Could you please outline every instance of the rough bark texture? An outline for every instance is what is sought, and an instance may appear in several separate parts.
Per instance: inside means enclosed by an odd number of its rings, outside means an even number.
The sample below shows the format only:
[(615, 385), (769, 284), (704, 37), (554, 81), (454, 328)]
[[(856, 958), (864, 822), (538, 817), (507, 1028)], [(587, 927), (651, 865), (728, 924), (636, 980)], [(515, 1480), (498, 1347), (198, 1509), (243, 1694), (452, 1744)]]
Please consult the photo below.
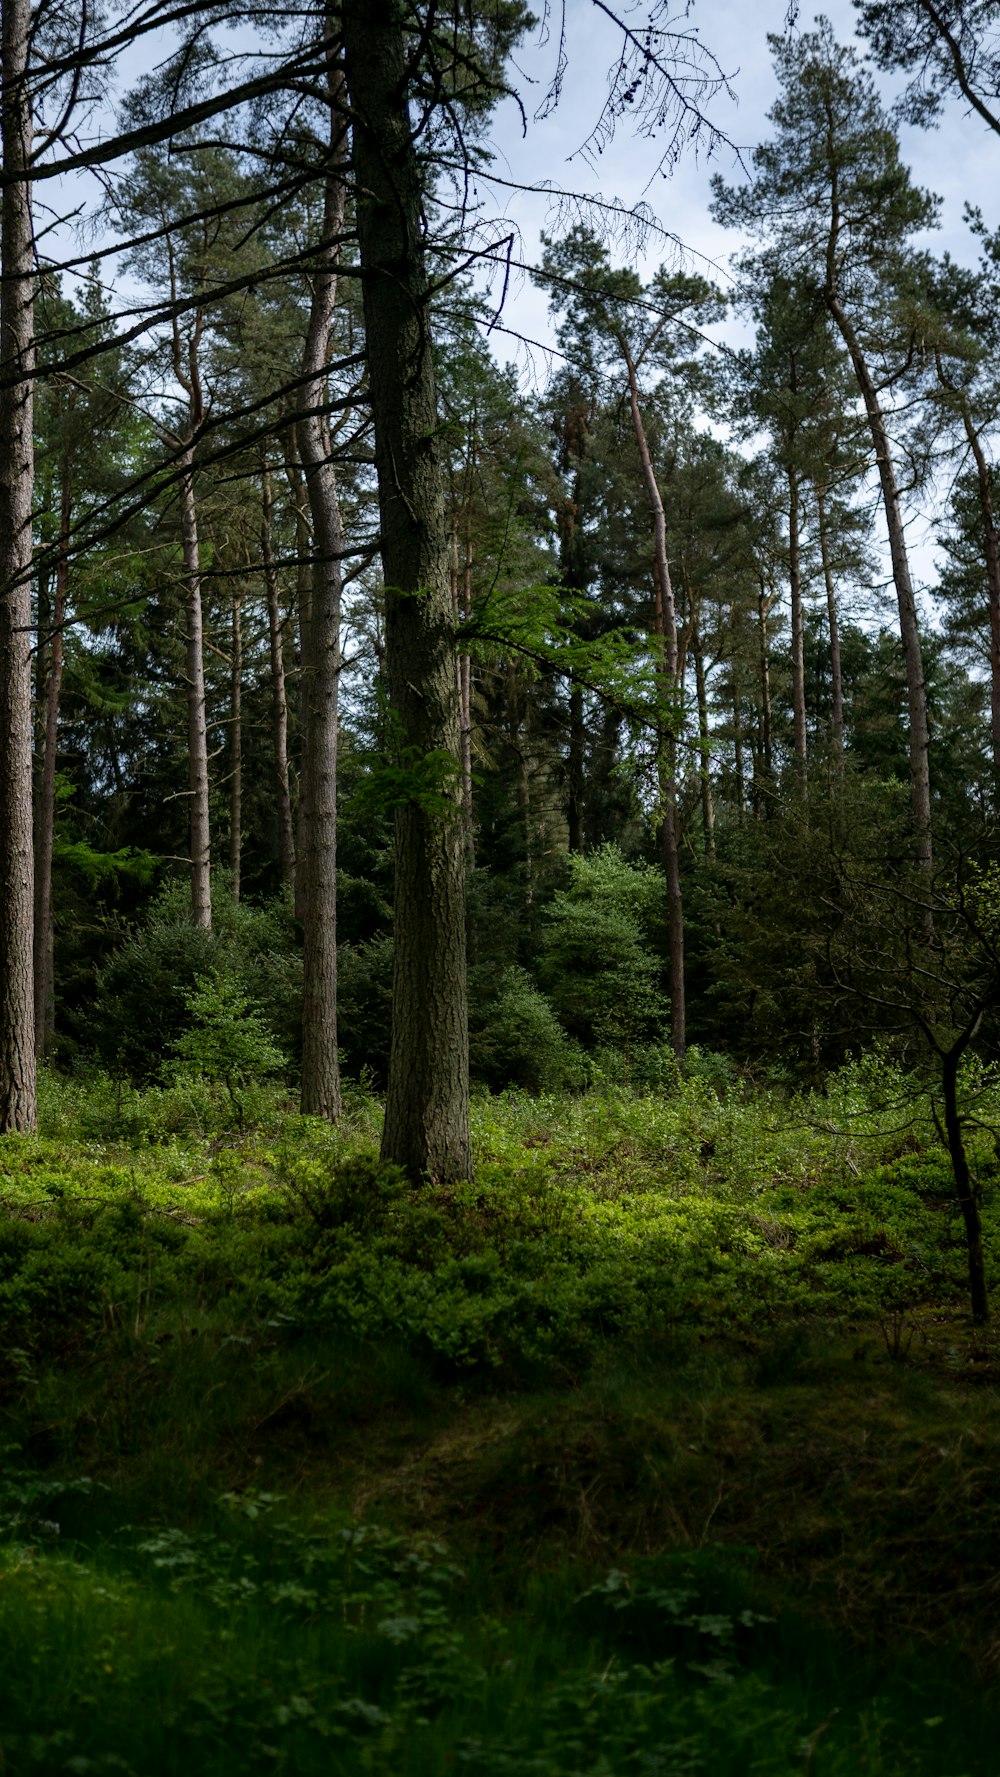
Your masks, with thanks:
[(691, 650), (694, 656), (699, 737), (699, 768), (704, 837), (705, 854), (708, 859), (715, 859), (714, 822), (715, 818), (713, 789), (711, 774), (711, 741), (708, 706), (706, 668), (699, 630), (696, 624), (692, 632)]
[(30, 24), (29, 0), (2, 0), (0, 138), (5, 184), (0, 231), (0, 1133), (32, 1130), (37, 1116), (33, 976), (33, 888), (31, 642), (30, 577), (32, 554), (31, 514), (33, 490), (32, 424), (34, 355), (33, 306), (34, 260), (28, 171), (32, 146), (32, 122), (25, 75)]
[(51, 638), (47, 649), (48, 671), (45, 681), (42, 763), (35, 816), (34, 958), (35, 1030), (36, 1055), (42, 1059), (54, 1028), (53, 933), (51, 899), (55, 817), (58, 727), (63, 661), (63, 637), (67, 599), (69, 530), (72, 506), (72, 482), (68, 463), (64, 463), (60, 499), (59, 555), (56, 570), (54, 606), (50, 614)]
[[(623, 339), (619, 341), (627, 369), (631, 419), (640, 459), (653, 530), (654, 586), (654, 629), (657, 645), (661, 699), (665, 706), (679, 707), (678, 638), (676, 612), (668, 558), (665, 514), (642, 416), (635, 363)], [(678, 816), (676, 786), (676, 735), (669, 719), (659, 734), (659, 789), (662, 808), (661, 847), (667, 886), (667, 918), (671, 997), (671, 1048), (678, 1062), (683, 1065), (686, 1049), (686, 1009), (684, 971), (684, 918), (680, 872)]]
[(181, 458), (180, 498), (183, 560), (186, 597), (186, 673), (187, 679), (192, 921), (196, 927), (212, 927), (208, 754), (199, 542), (191, 450)]
[(274, 565), (272, 539), (272, 494), (269, 468), (265, 460), (262, 472), (262, 513), (261, 548), (268, 616), (271, 680), (271, 710), (273, 759), (281, 880), (286, 889), (293, 890), (295, 874), (295, 857), (288, 759), (288, 721), (283, 639), (283, 623), (279, 600), (278, 578)]
[(801, 575), (800, 525), (800, 492), (798, 471), (793, 467), (787, 469), (789, 492), (789, 570), (791, 613), (791, 651), (793, 718), (793, 741), (800, 790), (804, 795), (806, 788), (807, 733), (806, 714), (804, 652), (804, 622)]
[(242, 602), (239, 593), (233, 596), (232, 609), (230, 766), (231, 770), (230, 793), (231, 820), (230, 835), (230, 864), (233, 899), (239, 901), (241, 889), (242, 824)]
[(412, 1173), (452, 1181), (470, 1174), (464, 875), (460, 769), (460, 729), (449, 574), (449, 551), (437, 441), (438, 420), (421, 223), (421, 178), (409, 114), (401, 0), (343, 0), (342, 20), (351, 103), (367, 343), (380, 501), (386, 605), (387, 685), (403, 762), (425, 774), (428, 759), (441, 761), (440, 782), (415, 789), (396, 813), (395, 955), (392, 1034), (382, 1155)]
[(341, 1096), (337, 1034), (337, 923), (336, 890), (337, 767), (343, 532), (329, 424), (323, 408), (327, 398), (327, 374), (338, 282), (339, 245), (346, 205), (347, 131), (343, 74), (331, 51), (327, 86), (330, 126), (327, 167), (324, 185), (323, 248), (313, 279), (313, 296), (304, 354), (303, 406), (314, 411), (298, 425), (298, 442), (312, 522), (313, 558), (309, 604), (303, 623), (302, 694), (305, 717), (300, 837), (304, 958), (303, 1041), (301, 1100), (302, 1112), (335, 1120), (341, 1113)]

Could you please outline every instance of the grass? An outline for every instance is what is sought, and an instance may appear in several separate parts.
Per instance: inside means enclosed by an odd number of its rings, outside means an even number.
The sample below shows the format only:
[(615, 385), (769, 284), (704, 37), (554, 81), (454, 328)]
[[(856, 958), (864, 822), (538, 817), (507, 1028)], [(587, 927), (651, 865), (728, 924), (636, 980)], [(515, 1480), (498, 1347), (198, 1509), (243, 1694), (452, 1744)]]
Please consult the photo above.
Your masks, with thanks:
[[(0, 1763), (4, 1772), (165, 1774), (507, 1772), (545, 1777), (702, 1773), (976, 1777), (995, 1768), (1000, 1344), (966, 1318), (959, 1227), (925, 1109), (902, 1105), (901, 1081), (855, 1069), (820, 1101), (722, 1100), (697, 1080), (663, 1098), (479, 1099), (476, 1186), (414, 1192), (372, 1161), (373, 1108), (360, 1098), (339, 1134), (286, 1117), (239, 1141), (188, 1127), (156, 1139), (116, 1126), (113, 1094), (50, 1086), (43, 1134), (0, 1144), (0, 1318), (8, 1359), (0, 1387)], [(987, 1148), (985, 1219), (995, 1275), (997, 1229)]]

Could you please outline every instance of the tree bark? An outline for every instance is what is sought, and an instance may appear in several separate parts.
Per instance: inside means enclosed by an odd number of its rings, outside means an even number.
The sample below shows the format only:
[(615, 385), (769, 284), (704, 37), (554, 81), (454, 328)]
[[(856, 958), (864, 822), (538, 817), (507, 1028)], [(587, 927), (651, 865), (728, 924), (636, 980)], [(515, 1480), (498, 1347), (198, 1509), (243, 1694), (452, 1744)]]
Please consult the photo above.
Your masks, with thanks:
[(323, 410), (327, 397), (327, 372), (337, 295), (340, 246), (345, 211), (348, 144), (344, 76), (331, 44), (328, 68), (329, 144), (324, 190), (323, 251), (313, 278), (313, 296), (303, 362), (303, 406), (313, 411), (298, 424), (298, 442), (312, 522), (313, 554), (309, 607), (303, 626), (302, 695), (305, 716), (300, 841), (303, 872), (304, 995), (301, 1100), (302, 1112), (337, 1120), (342, 1109), (337, 1036), (337, 926), (336, 881), (338, 715), (340, 678), (343, 530), (328, 418)]
[(294, 890), (295, 858), (288, 760), (288, 719), (283, 640), (283, 622), (280, 610), (278, 580), (273, 558), (272, 525), (272, 493), (269, 467), (265, 457), (262, 469), (262, 508), (261, 549), (268, 617), (271, 683), (271, 702), (273, 765), (277, 815), (280, 869), (282, 884), (289, 892)]
[(793, 719), (793, 739), (799, 791), (804, 797), (806, 793), (807, 741), (804, 654), (804, 621), (801, 575), (800, 520), (800, 488), (798, 471), (790, 465), (787, 469), (789, 493), (789, 567), (791, 618), (791, 652)]
[(864, 404), (877, 461), (897, 600), (907, 688), (911, 801), (916, 859), (921, 868), (929, 870), (932, 862), (932, 832), (929, 764), (929, 736), (925, 681), (914, 591), (910, 572), (900, 500), (887, 429), (877, 391), (855, 329), (834, 288), (827, 289), (827, 303), (849, 353)]
[[(380, 505), (386, 604), (386, 659), (389, 696), (402, 763), (421, 775), (396, 815), (395, 953), (391, 1050), (382, 1154), (412, 1174), (450, 1181), (471, 1175), (468, 1112), (468, 1044), (459, 716), (445, 518), (427, 282), (421, 233), (422, 180), (409, 113), (402, 0), (343, 0), (342, 21), (352, 113), (365, 319)], [(427, 783), (427, 766), (440, 766)]]
[(959, 401), (965, 433), (976, 467), (987, 583), (990, 639), (991, 697), (991, 732), (995, 803), (1000, 808), (1000, 547), (994, 513), (991, 472), (973, 418), (967, 394), (955, 386), (947, 376), (939, 352), (936, 356), (939, 381)]
[(192, 922), (196, 927), (209, 929), (212, 923), (208, 751), (199, 542), (193, 472), (193, 451), (189, 449), (180, 460), (181, 477), (180, 486), (183, 562), (186, 593), (186, 670), (187, 680)]
[(957, 1080), (960, 1061), (980, 1021), (981, 1013), (975, 1022), (941, 1058), (946, 1137), (956, 1190), (965, 1229), (971, 1310), (975, 1323), (985, 1323), (989, 1316), (988, 1297), (982, 1241), (982, 1230), (979, 1206), (972, 1183), (957, 1104)]
[(831, 563), (824, 488), (818, 483), (816, 489), (819, 541), (827, 604), (830, 650), (832, 718), (832, 734), (835, 770), (838, 777), (843, 777), (844, 761), (844, 712), (838, 604)]
[(0, 230), (0, 1133), (29, 1131), (36, 1122), (36, 1071), (34, 1031), (31, 637), (30, 581), (32, 554), (34, 332), (33, 327), (34, 262), (29, 173), (32, 148), (32, 120), (26, 73), (31, 17), (30, 0), (2, 0), (0, 19), (0, 144), (5, 181)]
[(230, 826), (230, 864), (233, 900), (239, 902), (241, 889), (242, 821), (242, 596), (237, 591), (232, 600), (231, 694), (230, 703), (230, 767), (231, 771), (230, 792), (231, 821)]
[(56, 566), (54, 605), (50, 615), (51, 637), (48, 648), (48, 673), (45, 685), (45, 713), (42, 752), (42, 765), (35, 819), (34, 950), (35, 1042), (37, 1058), (43, 1058), (54, 1028), (54, 1003), (53, 938), (51, 901), (55, 814), (59, 708), (64, 655), (63, 642), (67, 600), (69, 530), (72, 506), (72, 480), (69, 464), (64, 462), (60, 498), (59, 554)]
[(699, 629), (696, 622), (693, 627), (691, 645), (695, 666), (696, 694), (698, 714), (700, 782), (705, 853), (706, 859), (715, 859), (714, 821), (715, 817), (713, 788), (711, 777), (711, 753), (705, 664)]
[(676, 786), (676, 723), (679, 714), (678, 641), (676, 610), (669, 566), (665, 514), (641, 412), (636, 366), (624, 338), (618, 337), (627, 372), (631, 417), (652, 521), (654, 573), (654, 631), (657, 646), (659, 687), (666, 723), (661, 716), (658, 738), (659, 790), (662, 810), (661, 847), (667, 886), (667, 919), (670, 972), (671, 1048), (680, 1066), (684, 1064), (686, 1049), (686, 1010), (684, 972), (684, 917), (680, 870), (678, 816)]

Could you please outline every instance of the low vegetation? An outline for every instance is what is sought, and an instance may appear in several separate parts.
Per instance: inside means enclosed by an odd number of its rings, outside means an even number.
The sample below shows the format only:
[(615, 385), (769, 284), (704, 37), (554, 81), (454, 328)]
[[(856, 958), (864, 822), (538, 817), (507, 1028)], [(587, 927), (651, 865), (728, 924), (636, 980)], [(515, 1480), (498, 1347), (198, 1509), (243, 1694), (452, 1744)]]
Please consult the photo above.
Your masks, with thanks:
[[(0, 1151), (0, 1317), (8, 1359), (1, 1399), (0, 1746), (7, 1771), (153, 1774), (279, 1771), (597, 1773), (974, 1774), (988, 1769), (995, 1743), (998, 1342), (967, 1318), (964, 1236), (930, 1104), (885, 1060), (851, 1064), (819, 1095), (749, 1089), (707, 1055), (645, 1095), (604, 1080), (575, 1095), (484, 1094), (474, 1100), (476, 1183), (415, 1189), (377, 1161), (378, 1104), (357, 1087), (340, 1130), (291, 1114), (278, 1087), (254, 1084), (236, 1115), (226, 1082), (188, 1071), (146, 1090), (97, 1077), (46, 1081), (41, 1134), (5, 1140)], [(969, 1067), (963, 1082), (991, 1273), (1000, 1254), (993, 1140), (1000, 1080)]]

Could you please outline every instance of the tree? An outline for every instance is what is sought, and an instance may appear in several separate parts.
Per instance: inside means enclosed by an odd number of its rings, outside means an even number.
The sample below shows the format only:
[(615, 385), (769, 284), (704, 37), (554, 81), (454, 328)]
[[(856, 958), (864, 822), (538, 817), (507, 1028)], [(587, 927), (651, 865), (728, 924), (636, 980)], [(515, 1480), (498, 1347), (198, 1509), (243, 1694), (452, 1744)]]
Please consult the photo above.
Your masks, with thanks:
[(461, 817), (460, 736), (448, 546), (437, 430), (436, 393), (421, 220), (423, 191), (410, 112), (411, 75), (407, 64), (405, 7), (400, 0), (343, 0), (342, 19), (346, 75), (351, 105), (367, 348), (381, 514), (381, 549), (385, 583), (386, 671), (400, 765), (416, 779), (396, 807), (395, 945), (392, 1036), (382, 1158), (444, 1181), (470, 1177), (464, 881)]
[(28, 61), (32, 24), (29, 0), (4, 0), (0, 10), (0, 146), (5, 182), (0, 238), (0, 1133), (32, 1129), (36, 1114), (33, 966), (33, 881), (31, 775), (31, 591), (33, 463), (34, 282), (35, 276), (30, 177), (33, 142), (32, 100), (28, 81)]
[(907, 675), (911, 795), (916, 856), (929, 869), (932, 856), (928, 721), (923, 661), (891, 431), (892, 395), (909, 373), (916, 353), (907, 286), (912, 264), (907, 250), (911, 233), (934, 222), (936, 201), (913, 185), (900, 159), (898, 142), (870, 79), (852, 51), (837, 45), (825, 20), (817, 31), (793, 40), (770, 39), (783, 91), (772, 112), (775, 137), (754, 152), (757, 181), (751, 186), (728, 188), (716, 178), (714, 211), (720, 220), (776, 235), (773, 251), (794, 277), (809, 280), (841, 336), (863, 400), (880, 483)]

